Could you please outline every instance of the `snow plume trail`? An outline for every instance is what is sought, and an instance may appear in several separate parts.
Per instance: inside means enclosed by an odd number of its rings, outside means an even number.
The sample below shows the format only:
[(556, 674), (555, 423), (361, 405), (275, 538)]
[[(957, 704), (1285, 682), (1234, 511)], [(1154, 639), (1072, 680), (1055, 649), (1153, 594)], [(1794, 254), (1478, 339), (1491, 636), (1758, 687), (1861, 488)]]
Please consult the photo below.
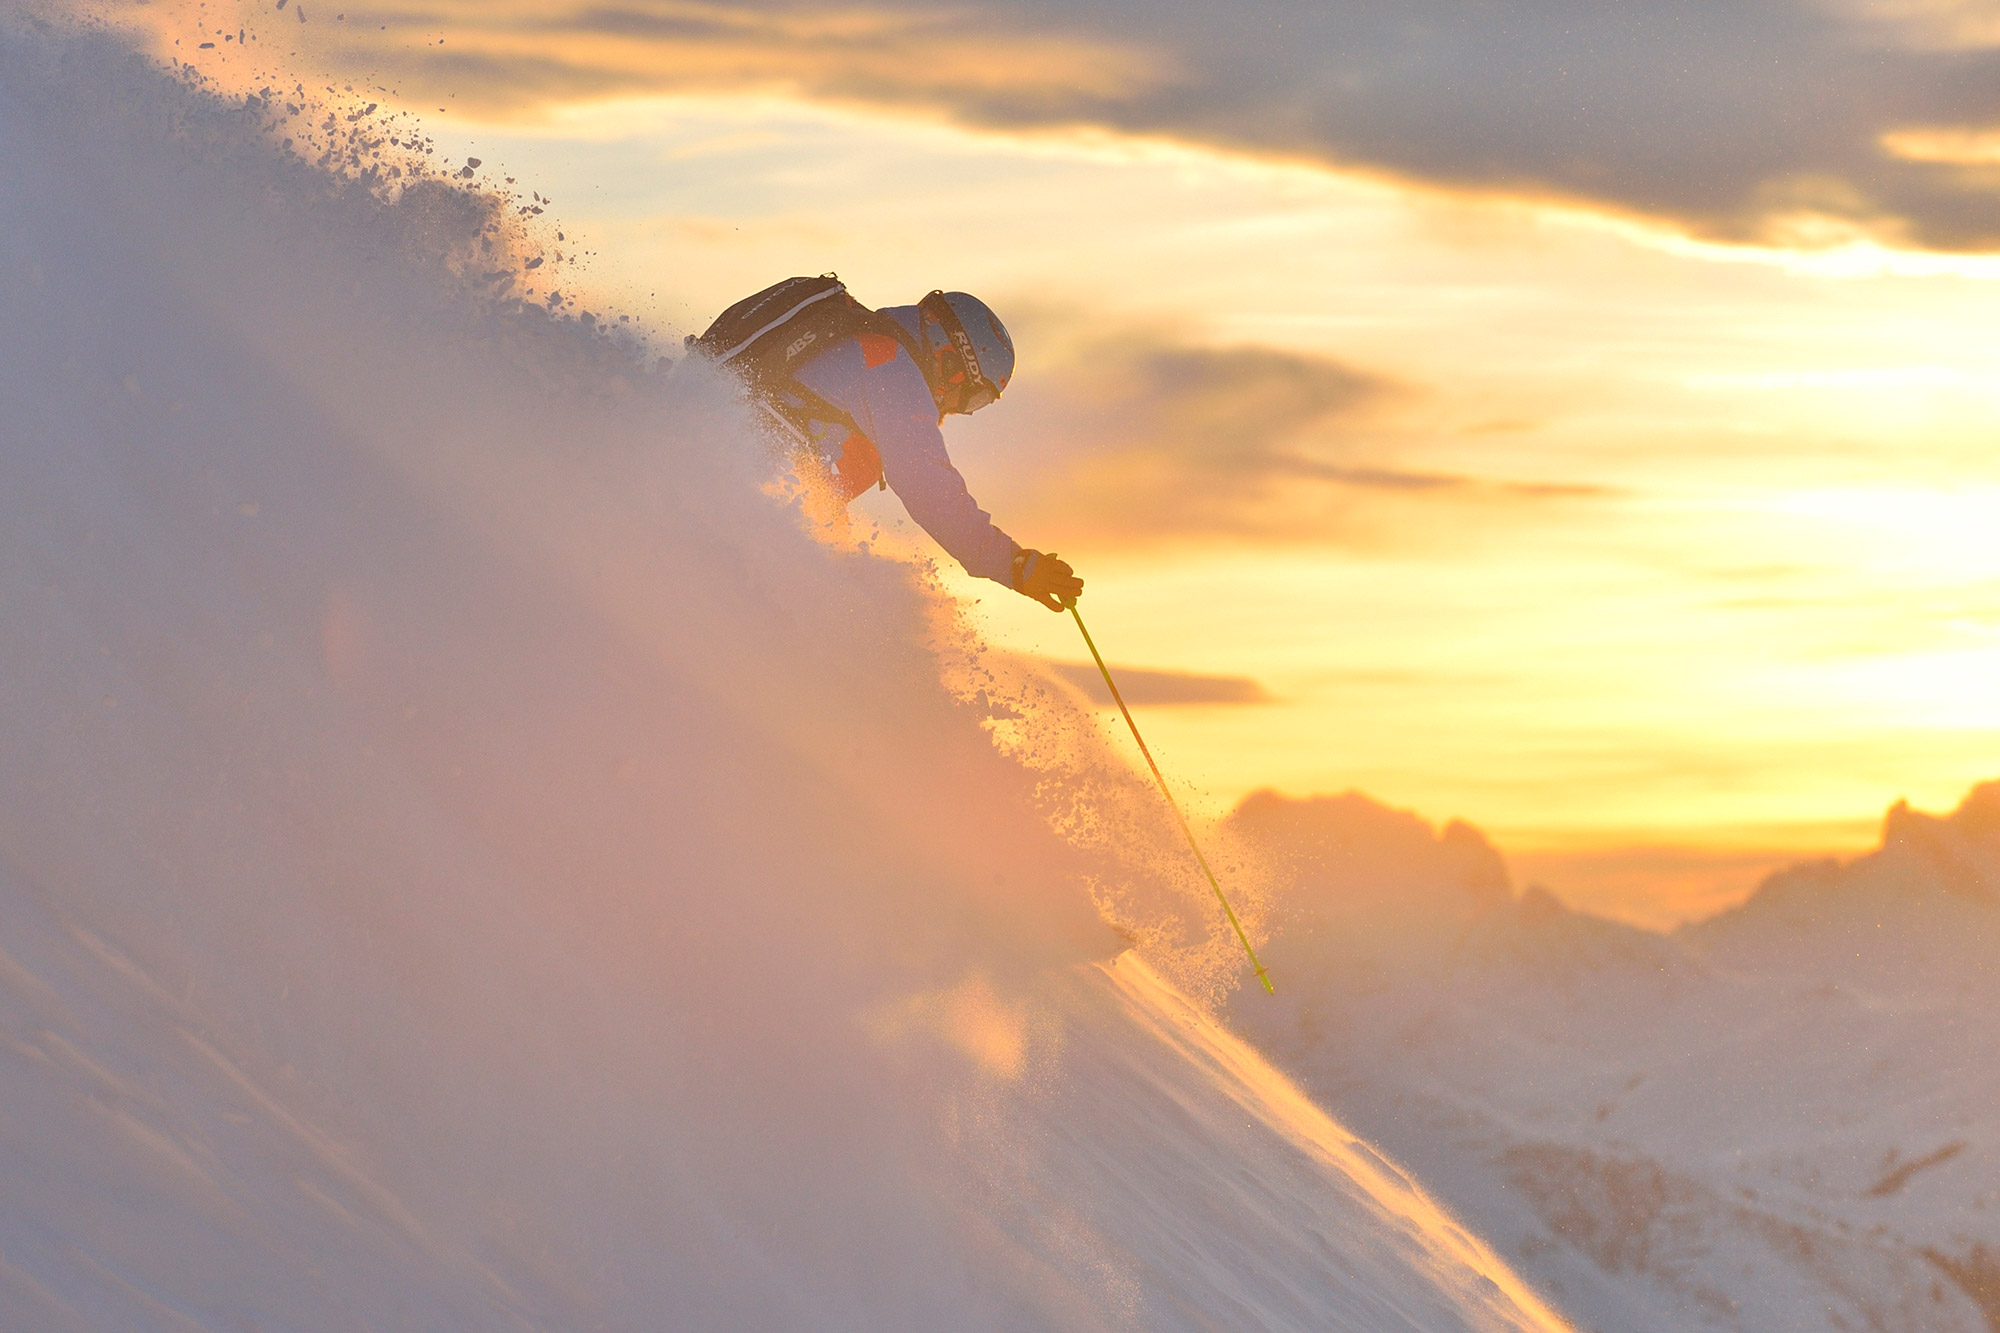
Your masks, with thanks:
[(1495, 1259), (1131, 956), (1092, 907), (1111, 837), (1075, 803), (1052, 829), (1048, 774), (995, 749), (984, 712), (939, 683), (938, 600), (897, 564), (821, 545), (770, 497), (742, 406), (714, 375), (654, 369), (599, 331), (480, 296), (490, 203), (433, 181), (394, 204), (278, 152), (257, 110), (184, 86), (114, 44), (0, 21), (0, 1306), (32, 1328), (768, 1329), (1305, 1327), (1366, 1330), (1559, 1328)]

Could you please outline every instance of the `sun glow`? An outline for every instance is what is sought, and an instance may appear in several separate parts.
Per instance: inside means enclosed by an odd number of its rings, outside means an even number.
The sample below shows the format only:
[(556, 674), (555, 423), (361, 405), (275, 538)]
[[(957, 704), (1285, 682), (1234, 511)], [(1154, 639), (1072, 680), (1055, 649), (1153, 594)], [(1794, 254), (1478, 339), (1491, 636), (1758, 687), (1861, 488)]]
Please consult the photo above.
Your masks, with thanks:
[[(1155, 709), (1145, 725), (1197, 807), (1214, 812), (1261, 785), (1302, 793), (1355, 787), (1430, 814), (1467, 816), (1512, 846), (1590, 852), (1636, 844), (1714, 850), (1741, 891), (1761, 869), (1742, 849), (1857, 847), (1896, 795), (1945, 806), (1996, 762), (1988, 635), (2000, 621), (2000, 547), (1987, 534), (2000, 484), (1987, 444), (2000, 420), (2000, 351), (1981, 283), (1919, 265), (1752, 263), (1697, 247), (1680, 252), (1562, 212), (1459, 199), (1187, 149), (1113, 152), (782, 102), (682, 101), (572, 113), (592, 126), (572, 139), (466, 132), (465, 148), (555, 172), (599, 239), (601, 281), (674, 283), (688, 325), (777, 272), (834, 267), (875, 300), (946, 283), (989, 292), (1020, 316), (1024, 368), (1005, 410), (954, 425), (954, 453), (981, 498), (1021, 541), (1061, 549), (1090, 577), (1094, 627), (1115, 663), (1255, 678), (1275, 703)], [(1102, 526), (1119, 488), (1077, 489), (1069, 457), (1036, 444), (1076, 409), (1058, 388), (1110, 338), (1207, 346), (1269, 346), (1352, 365), (1401, 387), (1368, 415), (1313, 428), (1300, 445), (1365, 464), (1356, 475), (1466, 477), (1455, 489), (1401, 491), (1271, 480), (1253, 510), (1264, 534), (1198, 527), (1220, 496), (1191, 496), (1188, 528), (1135, 541)], [(996, 643), (1066, 661), (1079, 655), (1066, 624), (970, 580), (953, 580)], [(1160, 485), (1162, 462), (1140, 452), (1117, 464), (1129, 484)], [(908, 532), (891, 498), (863, 502), (881, 523)]]
[[(1254, 679), (1270, 701), (1153, 709), (1145, 728), (1196, 808), (1213, 813), (1263, 785), (1298, 793), (1357, 789), (1435, 817), (1468, 817), (1512, 848), (1594, 855), (1634, 847), (1721, 858), (1739, 892), (1761, 867), (1744, 850), (1857, 847), (1894, 797), (1942, 807), (2000, 768), (2000, 539), (2000, 326), (1990, 316), (2000, 257), (1910, 252), (1851, 237), (1817, 247), (1726, 246), (1569, 205), (1464, 194), (1083, 127), (1021, 134), (953, 127), (932, 111), (874, 111), (771, 90), (743, 93), (548, 100), (536, 115), (432, 120), (441, 156), (481, 159), (541, 191), (590, 265), (580, 280), (670, 331), (694, 330), (734, 298), (788, 273), (837, 270), (864, 300), (887, 305), (941, 285), (988, 294), (1017, 327), (1022, 366), (1005, 405), (950, 428), (953, 453), (983, 504), (1022, 543), (1061, 550), (1089, 580), (1092, 624), (1114, 665)], [(1370, 386), (1347, 406), (1297, 407), (1297, 376), (1244, 374), (1176, 418), (1120, 398), (1101, 368), (1192, 356), (1220, 376), (1244, 350)], [(1066, 621), (947, 572), (993, 642), (1070, 662), (1081, 654)], [(1181, 419), (1221, 403), (1261, 423), (1256, 452), (1222, 420), (1205, 439), (1165, 439)], [(909, 549), (928, 550), (887, 496), (859, 506)], [(1617, 912), (1556, 867), (1552, 887)]]

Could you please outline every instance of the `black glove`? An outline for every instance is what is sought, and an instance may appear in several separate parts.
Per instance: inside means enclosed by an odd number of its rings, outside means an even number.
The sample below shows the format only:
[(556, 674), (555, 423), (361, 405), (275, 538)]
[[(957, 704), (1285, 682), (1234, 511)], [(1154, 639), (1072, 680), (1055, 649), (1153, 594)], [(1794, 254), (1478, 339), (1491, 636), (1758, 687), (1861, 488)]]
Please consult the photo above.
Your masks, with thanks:
[(1080, 597), (1084, 586), (1069, 564), (1054, 554), (1022, 548), (1013, 557), (1011, 569), (1011, 586), (1017, 591), (1058, 613)]

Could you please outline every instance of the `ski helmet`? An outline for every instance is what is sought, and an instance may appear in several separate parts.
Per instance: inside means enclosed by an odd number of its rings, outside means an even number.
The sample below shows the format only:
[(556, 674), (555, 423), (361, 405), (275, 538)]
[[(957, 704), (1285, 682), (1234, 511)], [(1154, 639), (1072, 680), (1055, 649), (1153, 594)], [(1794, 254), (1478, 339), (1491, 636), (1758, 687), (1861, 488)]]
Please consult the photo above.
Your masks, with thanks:
[(1015, 357), (1012, 341), (1004, 325), (987, 305), (967, 293), (932, 291), (920, 304), (919, 310), (943, 329), (947, 339), (932, 349), (936, 387), (947, 412), (971, 413), (997, 399), (1011, 378)]

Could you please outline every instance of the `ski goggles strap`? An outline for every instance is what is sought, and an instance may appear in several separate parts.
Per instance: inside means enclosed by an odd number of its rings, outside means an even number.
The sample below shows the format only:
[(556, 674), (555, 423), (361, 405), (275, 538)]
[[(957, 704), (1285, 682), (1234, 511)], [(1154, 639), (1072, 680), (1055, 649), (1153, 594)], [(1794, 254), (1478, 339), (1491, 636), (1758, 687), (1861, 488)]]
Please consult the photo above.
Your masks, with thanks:
[(919, 304), (920, 314), (935, 319), (944, 330), (962, 364), (965, 381), (962, 391), (963, 411), (970, 411), (996, 400), (1000, 394), (999, 387), (983, 374), (974, 346), (962, 323), (941, 289), (928, 293)]

